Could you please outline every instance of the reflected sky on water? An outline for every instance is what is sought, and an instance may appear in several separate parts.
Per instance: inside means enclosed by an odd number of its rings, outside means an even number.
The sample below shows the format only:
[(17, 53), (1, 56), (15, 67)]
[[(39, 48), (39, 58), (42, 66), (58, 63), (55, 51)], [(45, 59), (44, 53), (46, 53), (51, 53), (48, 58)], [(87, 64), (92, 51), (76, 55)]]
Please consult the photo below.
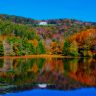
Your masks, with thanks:
[[(59, 90), (64, 90), (68, 91), (69, 90), (73, 90), (83, 88), (88, 88), (95, 87), (96, 85), (96, 60), (91, 58), (87, 59), (89, 58), (71, 59), (57, 58), (51, 58), (47, 59), (41, 58), (34, 58), (30, 59), (26, 58), (15, 59), (11, 59), (7, 58), (9, 59), (0, 59), (0, 93), (14, 92), (26, 91), (33, 89), (42, 89)], [(39, 87), (41, 86), (42, 88)]]

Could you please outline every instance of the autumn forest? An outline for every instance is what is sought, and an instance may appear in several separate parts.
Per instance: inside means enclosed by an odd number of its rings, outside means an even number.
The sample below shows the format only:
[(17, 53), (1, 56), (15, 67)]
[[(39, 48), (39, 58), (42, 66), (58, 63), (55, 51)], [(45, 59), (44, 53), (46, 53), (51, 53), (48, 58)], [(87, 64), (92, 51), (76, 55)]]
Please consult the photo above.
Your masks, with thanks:
[(20, 17), (17, 16), (3, 15), (1, 13), (0, 18), (0, 56), (16, 56), (35, 55), (43, 54), (54, 55), (71, 56), (82, 57), (96, 57), (96, 23), (92, 22), (85, 22), (77, 20), (71, 19), (60, 19), (42, 20), (36, 20), (28, 18)]

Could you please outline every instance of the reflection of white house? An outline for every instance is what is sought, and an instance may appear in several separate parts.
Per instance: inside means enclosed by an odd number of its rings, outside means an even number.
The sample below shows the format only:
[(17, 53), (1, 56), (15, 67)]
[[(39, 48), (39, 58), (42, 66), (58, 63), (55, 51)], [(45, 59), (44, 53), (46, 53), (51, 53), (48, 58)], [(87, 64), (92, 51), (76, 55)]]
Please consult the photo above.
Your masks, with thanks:
[(47, 22), (40, 22), (39, 25), (47, 25)]

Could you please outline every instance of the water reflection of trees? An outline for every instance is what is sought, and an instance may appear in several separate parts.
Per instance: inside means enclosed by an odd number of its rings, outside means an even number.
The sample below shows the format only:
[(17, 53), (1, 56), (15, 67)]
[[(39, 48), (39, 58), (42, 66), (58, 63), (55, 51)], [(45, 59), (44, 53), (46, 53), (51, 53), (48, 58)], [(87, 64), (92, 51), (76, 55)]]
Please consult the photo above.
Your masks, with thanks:
[[(54, 59), (56, 58), (52, 59), (53, 58), (48, 59), (38, 58), (39, 59), (36, 58), (32, 59), (22, 59), (4, 60), (0, 59), (1, 63), (0, 61), (0, 79), (1, 83), (2, 81), (9, 84), (13, 84), (17, 85), (29, 83), (33, 84), (37, 83), (41, 83), (54, 84), (60, 87), (71, 86), (73, 88), (80, 87), (81, 83), (87, 85), (95, 86), (96, 84), (96, 60), (91, 58), (89, 60), (88, 58), (84, 59), (85, 58), (77, 59)], [(6, 71), (2, 71), (1, 69), (3, 69)], [(8, 67), (3, 67), (6, 65)]]
[[(96, 60), (91, 58), (90, 59), (86, 58), (84, 58), (86, 59), (82, 58), (77, 61), (79, 62), (75, 62), (71, 64), (75, 67), (71, 67), (71, 66), (69, 67), (74, 69), (72, 70), (74, 71), (70, 70), (69, 75), (71, 77), (78, 81), (91, 86), (96, 86)], [(71, 60), (69, 63), (70, 65)]]
[(11, 62), (7, 64), (10, 65), (10, 69), (12, 69), (10, 71), (8, 70), (4, 67), (2, 66), (4, 66), (8, 63), (2, 62), (1, 66), (2, 65), (0, 69), (5, 69), (3, 70), (7, 70), (4, 72), (1, 70), (0, 73), (0, 81), (2, 81), (6, 83), (13, 84), (22, 84), (31, 82), (35, 81), (35, 79), (38, 75), (38, 74), (42, 67), (45, 61), (45, 59), (37, 59), (39, 60), (33, 59), (14, 59), (10, 61), (14, 61), (11, 63)]

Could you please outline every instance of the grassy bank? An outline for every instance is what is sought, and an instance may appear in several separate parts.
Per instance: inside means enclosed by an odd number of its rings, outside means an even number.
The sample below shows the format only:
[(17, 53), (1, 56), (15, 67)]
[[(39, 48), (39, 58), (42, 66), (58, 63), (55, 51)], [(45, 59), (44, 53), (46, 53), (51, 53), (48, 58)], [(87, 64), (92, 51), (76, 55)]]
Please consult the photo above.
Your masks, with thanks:
[(4, 58), (72, 58), (68, 56), (55, 55), (52, 55), (42, 54), (40, 55), (31, 55), (19, 56), (4, 56), (0, 57), (1, 59)]
[(14, 58), (12, 59), (17, 58), (90, 58), (88, 57), (81, 57), (77, 56), (79, 57), (69, 56), (56, 55), (51, 55), (45, 54), (41, 54), (39, 55), (30, 55), (18, 56), (4, 56), (0, 57), (0, 59), (7, 58)]

